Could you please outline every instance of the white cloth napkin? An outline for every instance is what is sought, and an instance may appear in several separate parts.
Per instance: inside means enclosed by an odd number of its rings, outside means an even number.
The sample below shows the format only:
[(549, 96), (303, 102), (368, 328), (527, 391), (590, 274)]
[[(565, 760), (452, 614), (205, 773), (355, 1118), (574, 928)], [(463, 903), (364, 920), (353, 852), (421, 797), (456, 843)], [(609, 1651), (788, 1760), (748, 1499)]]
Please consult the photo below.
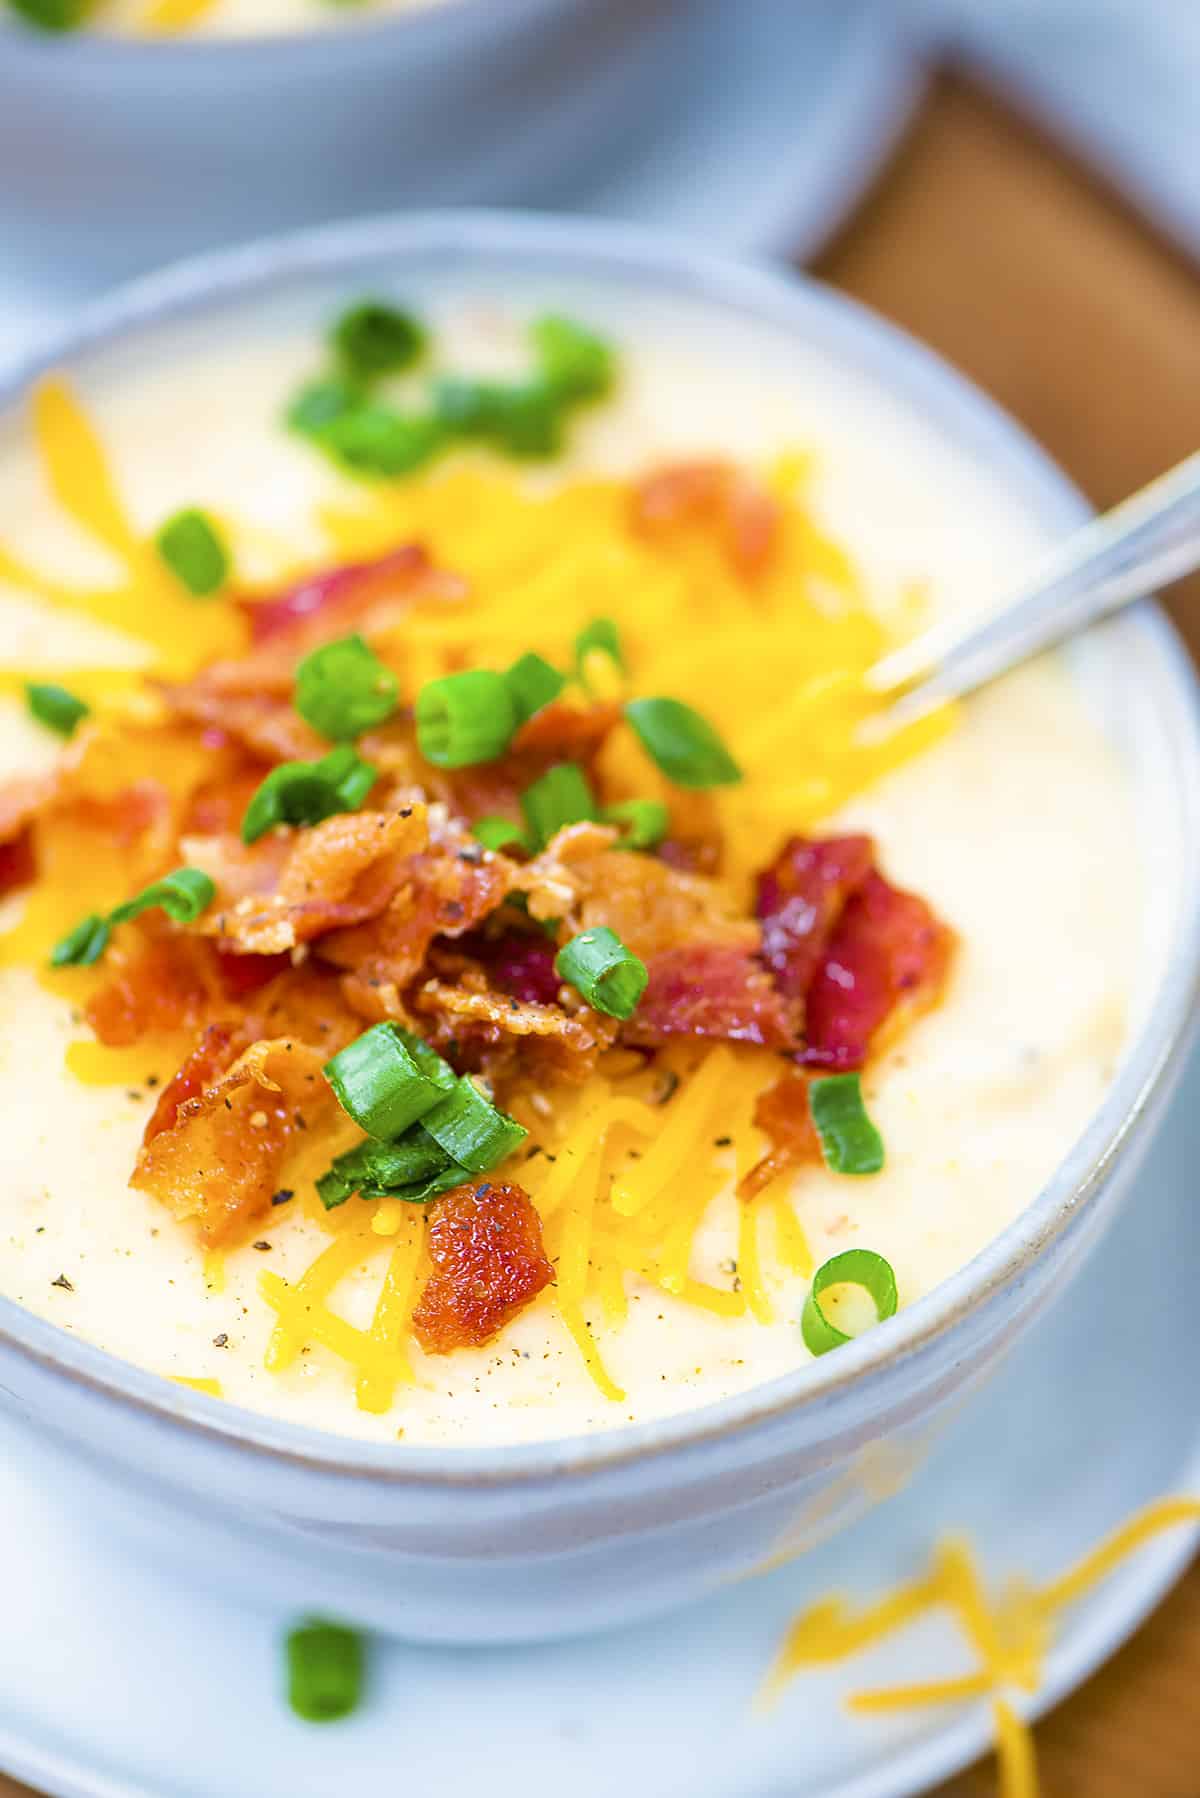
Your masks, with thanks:
[(974, 66), (1011, 92), (1186, 249), (1200, 256), (1200, 0), (919, 0), (934, 52), (951, 50), (967, 67)]

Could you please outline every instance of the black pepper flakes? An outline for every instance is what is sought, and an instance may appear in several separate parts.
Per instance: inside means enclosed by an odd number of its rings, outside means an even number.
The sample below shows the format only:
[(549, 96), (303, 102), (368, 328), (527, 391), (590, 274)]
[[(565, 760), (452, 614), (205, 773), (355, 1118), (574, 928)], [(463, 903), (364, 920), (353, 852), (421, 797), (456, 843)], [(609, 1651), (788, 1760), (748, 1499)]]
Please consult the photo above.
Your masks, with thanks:
[(50, 1283), (54, 1287), (59, 1288), (68, 1292), (75, 1292), (74, 1286), (70, 1279), (64, 1274), (60, 1274)]
[(227, 1332), (221, 1332), (213, 1338), (213, 1346), (217, 1348), (225, 1348), (228, 1344), (229, 1339)]
[(280, 1206), (290, 1201), (294, 1198), (294, 1189), (281, 1188), (271, 1195), (271, 1206)]
[(264, 1239), (259, 1239), (251, 1245), (256, 1251), (263, 1252), (269, 1252), (272, 1246), (270, 1242)]

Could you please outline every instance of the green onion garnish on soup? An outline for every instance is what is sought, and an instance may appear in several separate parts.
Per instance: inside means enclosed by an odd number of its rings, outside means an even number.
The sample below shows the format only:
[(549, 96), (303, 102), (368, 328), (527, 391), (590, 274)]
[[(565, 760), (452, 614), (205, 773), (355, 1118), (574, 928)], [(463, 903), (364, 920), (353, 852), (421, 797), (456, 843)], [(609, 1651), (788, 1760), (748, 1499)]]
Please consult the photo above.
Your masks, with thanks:
[(223, 541), (208, 515), (199, 509), (191, 508), (178, 511), (160, 528), (155, 540), (160, 556), (182, 585), (195, 597), (211, 597), (224, 585), (230, 571), (230, 559)]
[(852, 1339), (831, 1322), (822, 1306), (821, 1299), (831, 1288), (841, 1285), (854, 1285), (866, 1291), (874, 1305), (878, 1322), (895, 1315), (898, 1303), (895, 1275), (889, 1262), (879, 1254), (867, 1249), (851, 1249), (834, 1256), (816, 1271), (801, 1317), (801, 1332), (805, 1344), (813, 1355), (822, 1355)]
[(349, 745), (342, 745), (315, 762), (294, 761), (281, 764), (265, 777), (248, 804), (241, 826), (242, 841), (249, 844), (277, 825), (312, 825), (338, 813), (356, 810), (363, 803), (377, 779), (377, 770), (357, 756)]
[(703, 789), (739, 782), (742, 778), (742, 771), (729, 753), (715, 729), (694, 709), (679, 700), (658, 697), (633, 700), (625, 705), (625, 715), (649, 756), (674, 784), (687, 788)]
[(317, 732), (335, 741), (350, 740), (391, 718), (399, 703), (399, 685), (395, 674), (381, 662), (360, 635), (352, 635), (318, 647), (300, 662), (296, 670), (294, 703), (297, 711)]
[(547, 314), (536, 320), (530, 328), (530, 339), (536, 355), (542, 380), (562, 400), (569, 403), (598, 399), (610, 392), (615, 381), (616, 361), (612, 346), (586, 328), (561, 315)]
[(490, 670), (468, 670), (425, 683), (417, 697), (415, 713), (419, 749), (426, 760), (441, 768), (457, 768), (495, 760), (505, 752), (518, 724), (516, 709), (506, 676)]
[(575, 987), (593, 1009), (620, 1019), (627, 1019), (633, 1014), (647, 985), (648, 976), (645, 964), (627, 948), (616, 934), (605, 925), (579, 933), (558, 952), (554, 966), (560, 978)]
[(634, 850), (650, 850), (657, 846), (667, 835), (670, 825), (670, 814), (667, 806), (661, 801), (645, 799), (633, 799), (612, 804), (602, 809), (601, 821), (618, 827), (622, 833), (618, 847)]
[(78, 725), (90, 712), (90, 706), (58, 684), (29, 682), (25, 687), (26, 702), (31, 715), (39, 722), (65, 738), (71, 737)]
[(330, 343), (340, 363), (351, 377), (366, 382), (410, 368), (424, 352), (428, 339), (424, 326), (411, 314), (379, 300), (367, 299), (347, 309), (336, 321), (330, 333)]
[(110, 915), (110, 922), (114, 924), (127, 921), (152, 908), (160, 908), (175, 922), (191, 922), (196, 920), (213, 900), (216, 888), (212, 879), (200, 869), (181, 867), (148, 886), (132, 898), (114, 908)]
[(472, 1173), (482, 1173), (495, 1166), (520, 1145), (528, 1133), (521, 1125), (493, 1104), (468, 1076), (462, 1076), (451, 1093), (421, 1119), (421, 1127), (455, 1162)]
[(835, 1173), (858, 1176), (878, 1173), (884, 1165), (885, 1153), (882, 1138), (866, 1110), (861, 1091), (860, 1075), (855, 1072), (812, 1079), (808, 1089), (809, 1105), (826, 1164)]
[(541, 656), (534, 652), (527, 652), (511, 665), (504, 677), (506, 681), (520, 722), (524, 722), (559, 696), (566, 683), (564, 676)]
[(325, 1064), (324, 1073), (342, 1109), (369, 1135), (389, 1142), (399, 1137), (410, 1126), (439, 1104), (456, 1087), (456, 1077), (440, 1057), (394, 1023), (384, 1022), (371, 1027)]
[(365, 401), (340, 412), (316, 432), (317, 442), (352, 473), (387, 479), (411, 473), (429, 461), (444, 444), (443, 428), (435, 417), (422, 413), (404, 414), (387, 405)]
[(593, 620), (577, 635), (574, 646), (576, 672), (586, 681), (588, 658), (597, 653), (605, 655), (623, 672), (626, 667), (617, 626), (613, 619), (601, 617)]
[[(343, 1204), (353, 1193), (367, 1189), (389, 1193), (392, 1189), (414, 1187), (446, 1172), (450, 1162), (446, 1152), (429, 1136), (410, 1131), (396, 1143), (367, 1140), (336, 1158), (316, 1183), (318, 1194), (327, 1211)], [(459, 1180), (466, 1178), (466, 1170), (459, 1170)]]
[(308, 1722), (336, 1721), (351, 1714), (361, 1702), (365, 1677), (365, 1657), (363, 1636), (348, 1627), (318, 1619), (310, 1619), (289, 1631), (286, 1641), (288, 1703), (296, 1714)]
[(573, 823), (595, 819), (596, 813), (595, 800), (584, 771), (575, 763), (561, 763), (553, 766), (521, 794), (520, 801), (531, 839), (537, 847), (544, 847), (558, 831)]
[(472, 826), (472, 833), (485, 849), (492, 851), (503, 851), (510, 848), (527, 849), (528, 845), (525, 834), (520, 826), (501, 816), (487, 816), (476, 821)]
[(110, 922), (99, 914), (93, 913), (86, 917), (54, 945), (50, 955), (50, 964), (55, 967), (92, 965), (100, 959), (106, 949), (110, 935)]

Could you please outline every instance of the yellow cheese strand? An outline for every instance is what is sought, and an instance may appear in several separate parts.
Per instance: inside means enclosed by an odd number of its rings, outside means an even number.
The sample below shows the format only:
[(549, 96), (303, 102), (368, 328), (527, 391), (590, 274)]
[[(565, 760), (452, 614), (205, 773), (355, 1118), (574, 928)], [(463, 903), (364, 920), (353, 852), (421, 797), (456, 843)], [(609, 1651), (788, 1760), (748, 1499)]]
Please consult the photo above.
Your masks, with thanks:
[(220, 1381), (213, 1378), (203, 1377), (169, 1376), (172, 1382), (210, 1396), (223, 1397), (223, 1391)]
[(404, 1208), (408, 1215), (399, 1222), (397, 1237), (369, 1330), (356, 1388), (356, 1399), (359, 1409), (381, 1415), (391, 1408), (397, 1383), (412, 1381), (412, 1369), (403, 1345), (416, 1300), (418, 1288), (417, 1269), (426, 1244), (425, 1219), (419, 1207), (409, 1205)]

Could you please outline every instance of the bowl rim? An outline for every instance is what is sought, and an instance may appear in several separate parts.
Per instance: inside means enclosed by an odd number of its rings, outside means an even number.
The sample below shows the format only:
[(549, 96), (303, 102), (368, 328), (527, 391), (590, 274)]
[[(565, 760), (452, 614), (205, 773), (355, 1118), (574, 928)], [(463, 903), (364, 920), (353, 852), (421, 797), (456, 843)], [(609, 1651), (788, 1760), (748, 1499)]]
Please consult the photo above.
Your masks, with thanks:
[(274, 73), (288, 73), (279, 60), (306, 62), (319, 52), (327, 60), (332, 45), (377, 47), (380, 39), (406, 33), (406, 47), (415, 53), (440, 48), (463, 49), (460, 33), (486, 22), (490, 30), (525, 28), (553, 10), (569, 16), (590, 0), (419, 0), (410, 7), (356, 15), (348, 0), (309, 0), (313, 6), (327, 5), (329, 21), (311, 29), (240, 34), (141, 33), (119, 34), (83, 29), (65, 32), (45, 31), (15, 16), (10, 19), (0, 12), (0, 51), (44, 62), (70, 45), (74, 72), (93, 64), (95, 75), (111, 75), (124, 67), (139, 76), (149, 74), (157, 79), (174, 72), (164, 66), (171, 57), (184, 57), (197, 74), (209, 66), (224, 76), (231, 58), (262, 63), (270, 57)]
[[(1157, 684), (1185, 825), (1180, 921), (1154, 997), (1103, 1102), (1043, 1187), (1011, 1222), (960, 1269), (891, 1319), (814, 1364), (811, 1360), (729, 1397), (654, 1419), (572, 1436), (480, 1447), (380, 1443), (288, 1421), (195, 1392), (100, 1348), (0, 1295), (0, 1348), (150, 1421), (299, 1469), (411, 1488), (503, 1487), (597, 1471), (707, 1444), (833, 1405), (887, 1374), (924, 1372), (956, 1326), (1016, 1287), (1033, 1262), (1086, 1216), (1113, 1169), (1143, 1134), (1200, 1007), (1200, 683), (1185, 649), (1158, 605), (1148, 600), (1106, 629), (1134, 637)], [(639, 226), (545, 214), (448, 209), (370, 218), (286, 234), (182, 261), (92, 302), (0, 381), (0, 413), (11, 410), (38, 374), (128, 340), (138, 332), (269, 295), (283, 285), (355, 276), (356, 268), (441, 255), (466, 269), (471, 261), (511, 262), (519, 273), (634, 283), (798, 335), (933, 421), (941, 434), (975, 462), (985, 458), (1014, 499), (1052, 527), (1071, 528), (1091, 509), (1049, 457), (1000, 407), (931, 350), (865, 307), (810, 277), (740, 261)]]

